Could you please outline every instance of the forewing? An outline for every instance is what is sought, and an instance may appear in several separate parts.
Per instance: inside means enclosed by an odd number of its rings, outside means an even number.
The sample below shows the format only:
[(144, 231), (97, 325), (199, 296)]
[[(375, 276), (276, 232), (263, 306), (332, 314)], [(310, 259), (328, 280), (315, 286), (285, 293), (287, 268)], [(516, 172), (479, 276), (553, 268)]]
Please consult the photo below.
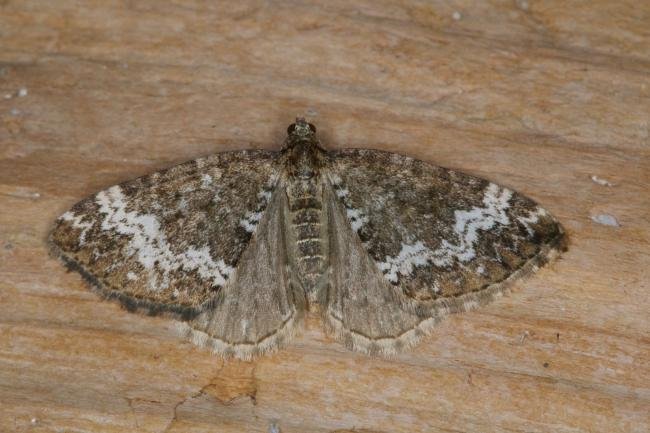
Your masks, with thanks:
[[(485, 180), (392, 153), (369, 150), (350, 149), (331, 153), (331, 163), (328, 169), (330, 180), (340, 201), (345, 207), (349, 223), (361, 240), (365, 249), (394, 288), (419, 307), (436, 303), (455, 310), (467, 309), (472, 302), (489, 300), (513, 279), (535, 269), (557, 250), (563, 238), (562, 228), (550, 214), (530, 199)], [(463, 305), (458, 305), (454, 300), (462, 300)]]
[(70, 267), (82, 273), (104, 296), (120, 300), (127, 308), (143, 310), (151, 314), (167, 312), (186, 318), (196, 315), (202, 306), (216, 295), (231, 277), (268, 204), (278, 178), (274, 152), (262, 151), (237, 151), (218, 154), (189, 162), (109, 188), (78, 203), (58, 219), (49, 237), (54, 253), (61, 256)]
[(284, 189), (280, 187), (273, 196), (271, 203), (248, 247), (243, 254), (233, 276), (216, 298), (213, 304), (192, 321), (181, 325), (182, 329), (196, 345), (208, 348), (221, 355), (247, 359), (274, 349), (281, 345), (293, 330), (296, 320), (304, 309), (304, 295), (290, 279), (285, 235), (286, 231), (286, 195)]

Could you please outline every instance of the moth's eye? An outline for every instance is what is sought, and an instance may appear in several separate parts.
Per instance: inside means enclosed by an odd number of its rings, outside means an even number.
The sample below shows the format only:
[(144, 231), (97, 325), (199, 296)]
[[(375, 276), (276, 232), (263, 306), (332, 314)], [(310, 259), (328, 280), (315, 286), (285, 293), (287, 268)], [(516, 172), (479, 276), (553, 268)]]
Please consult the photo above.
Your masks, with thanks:
[(287, 132), (289, 135), (293, 133), (295, 129), (296, 125), (295, 123), (293, 124), (292, 124), (288, 127)]
[(308, 124), (308, 125), (312, 133), (316, 133), (316, 128), (313, 124), (309, 123)]

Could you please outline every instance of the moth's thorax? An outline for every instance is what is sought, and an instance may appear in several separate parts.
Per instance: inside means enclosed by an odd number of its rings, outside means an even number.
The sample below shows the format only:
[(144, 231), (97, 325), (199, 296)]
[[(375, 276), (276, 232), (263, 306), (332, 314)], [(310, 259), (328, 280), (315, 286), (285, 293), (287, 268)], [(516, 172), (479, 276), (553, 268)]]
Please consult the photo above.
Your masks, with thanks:
[(282, 151), (283, 153), (284, 165), (290, 177), (300, 179), (309, 179), (318, 176), (325, 160), (325, 151), (319, 145), (313, 133), (305, 136), (299, 135), (289, 135)]

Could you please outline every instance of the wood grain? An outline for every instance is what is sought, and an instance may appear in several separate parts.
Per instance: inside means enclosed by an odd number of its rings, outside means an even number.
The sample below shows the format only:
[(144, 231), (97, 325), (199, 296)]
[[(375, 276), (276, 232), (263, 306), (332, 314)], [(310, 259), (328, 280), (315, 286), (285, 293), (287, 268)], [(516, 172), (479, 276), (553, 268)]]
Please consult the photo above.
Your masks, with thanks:
[[(68, 1), (0, 0), (0, 432), (267, 432), (274, 422), (282, 432), (648, 432), (650, 424), (650, 3), (630, 1), (393, 1), (137, 1)], [(224, 362), (176, 337), (168, 320), (131, 315), (114, 304), (99, 301), (79, 278), (49, 256), (44, 241), (54, 219), (78, 200), (109, 185), (193, 158), (228, 149), (280, 147), (287, 124), (300, 113), (314, 120), (327, 147), (366, 147), (394, 151), (491, 179), (536, 199), (562, 221), (571, 239), (569, 251), (505, 298), (482, 310), (448, 318), (414, 350), (392, 359), (375, 359), (347, 351), (324, 335), (316, 317), (288, 349), (253, 362)], [(592, 221), (599, 214), (614, 217), (618, 227)]]

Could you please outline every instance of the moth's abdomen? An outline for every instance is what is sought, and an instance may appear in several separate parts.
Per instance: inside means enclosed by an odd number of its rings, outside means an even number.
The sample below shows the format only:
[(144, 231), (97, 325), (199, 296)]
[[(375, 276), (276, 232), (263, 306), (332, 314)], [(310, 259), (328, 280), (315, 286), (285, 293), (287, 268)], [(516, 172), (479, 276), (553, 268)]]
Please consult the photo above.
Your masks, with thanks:
[(303, 285), (309, 302), (313, 303), (317, 301), (318, 284), (327, 266), (327, 256), (323, 239), (323, 222), (322, 217), (323, 213), (322, 188), (316, 177), (308, 179), (293, 179), (288, 188), (290, 220), (294, 243), (294, 269)]

